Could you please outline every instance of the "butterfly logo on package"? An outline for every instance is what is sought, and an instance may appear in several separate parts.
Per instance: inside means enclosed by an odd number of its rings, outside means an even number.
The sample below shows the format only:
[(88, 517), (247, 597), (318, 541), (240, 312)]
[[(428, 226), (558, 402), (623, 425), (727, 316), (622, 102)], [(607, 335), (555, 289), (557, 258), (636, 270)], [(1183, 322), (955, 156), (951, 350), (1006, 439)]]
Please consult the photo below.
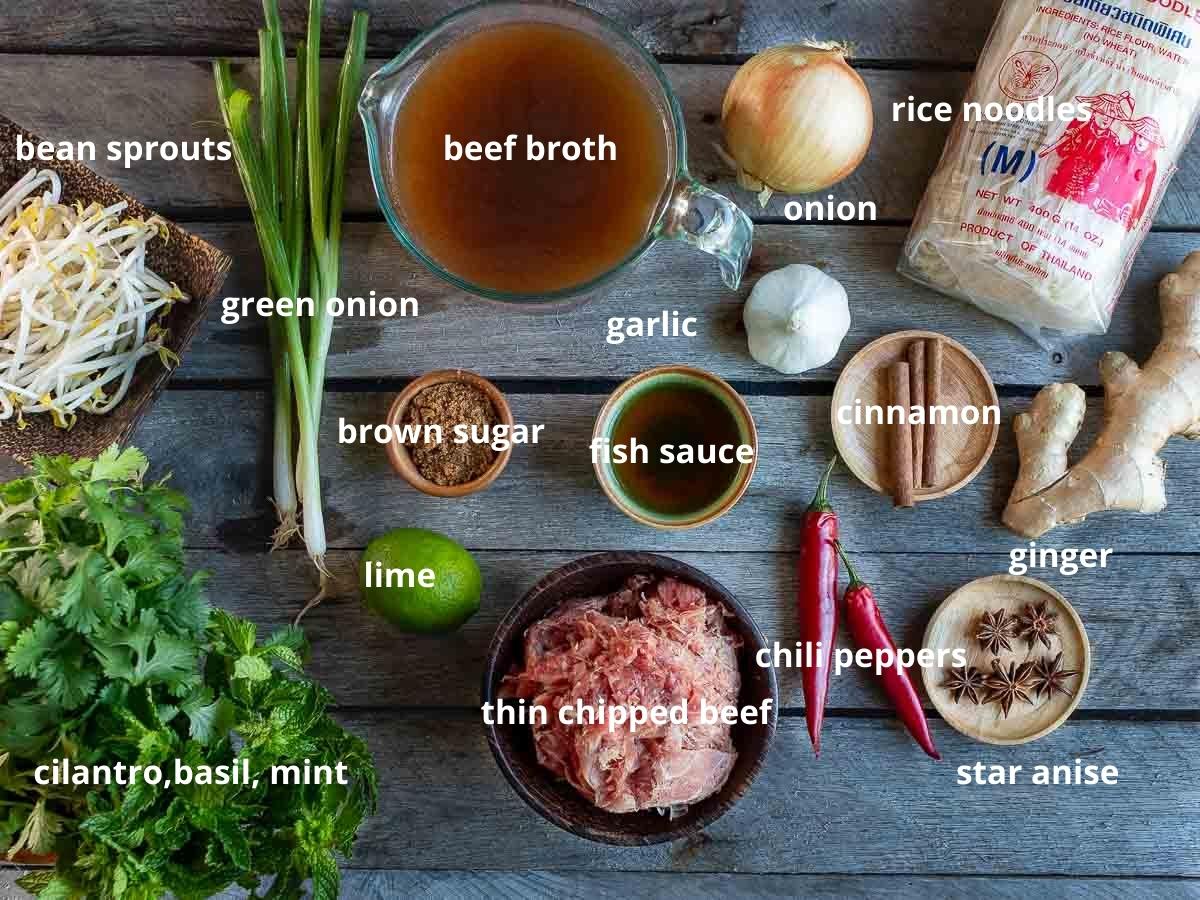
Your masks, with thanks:
[(1059, 82), (1059, 68), (1053, 59), (1046, 54), (1036, 51), (1022, 51), (1011, 56), (1002, 67), (999, 78), (999, 86), (1006, 96), (1020, 102), (1032, 101), (1052, 92)]

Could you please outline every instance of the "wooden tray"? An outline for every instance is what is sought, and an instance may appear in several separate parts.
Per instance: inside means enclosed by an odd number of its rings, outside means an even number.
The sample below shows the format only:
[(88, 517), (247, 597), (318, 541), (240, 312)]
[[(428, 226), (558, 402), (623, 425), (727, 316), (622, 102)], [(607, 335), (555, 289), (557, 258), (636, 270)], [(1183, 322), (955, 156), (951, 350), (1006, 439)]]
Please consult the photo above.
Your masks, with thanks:
[[(140, 361), (126, 397), (106, 416), (80, 412), (74, 427), (68, 430), (55, 427), (49, 414), (29, 415), (24, 429), (19, 429), (15, 419), (0, 422), (0, 453), (26, 463), (35, 455), (68, 453), (73, 456), (94, 456), (111, 444), (124, 442), (163, 390), (173, 370), (163, 366), (155, 354)], [(182, 359), (192, 338), (205, 319), (209, 302), (219, 291), (232, 262), (222, 251), (167, 220), (168, 241), (152, 240), (147, 248), (147, 262), (163, 279), (177, 284), (192, 299), (176, 304), (159, 323), (170, 332), (165, 346)], [(17, 135), (35, 143), (41, 139), (0, 114), (0, 195), (32, 168), (53, 168), (62, 180), (62, 202), (70, 204), (78, 200), (86, 206), (94, 201), (106, 206), (122, 201), (130, 203), (124, 215), (148, 219), (156, 213), (80, 162), (58, 162), (21, 163), (15, 157)]]
[(1011, 639), (1012, 651), (1002, 651), (998, 658), (1003, 666), (1063, 653), (1062, 668), (1080, 673), (1065, 684), (1075, 694), (1071, 697), (1056, 692), (1050, 697), (1034, 698), (1037, 704), (1014, 703), (1006, 719), (997, 705), (954, 701), (942, 683), (948, 667), (922, 667), (922, 674), (927, 694), (946, 722), (965, 735), (988, 744), (1015, 745), (1035, 740), (1052, 732), (1074, 712), (1086, 688), (1090, 671), (1090, 647), (1082, 621), (1070, 603), (1056, 590), (1037, 580), (1023, 576), (997, 575), (974, 580), (951, 594), (934, 613), (924, 636), (924, 647), (934, 650), (960, 648), (967, 649), (968, 664), (990, 674), (992, 656), (975, 641), (975, 628), (983, 613), (1003, 608), (1011, 614), (1019, 614), (1027, 604), (1048, 603), (1047, 610), (1057, 614), (1057, 635), (1051, 637), (1052, 647), (1048, 650), (1039, 643), (1031, 650), (1022, 638)]
[[(892, 363), (905, 359), (909, 344), (915, 340), (937, 338), (944, 343), (941, 405), (980, 407), (999, 406), (996, 391), (988, 371), (971, 352), (957, 342), (933, 332), (908, 329), (878, 339), (859, 351), (845, 366), (835, 387), (831, 409), (833, 433), (839, 453), (850, 470), (865, 484), (877, 492), (887, 495), (893, 494), (893, 479), (889, 462), (891, 428), (885, 425), (843, 424), (838, 421), (838, 409), (844, 406), (854, 407), (857, 399), (864, 405), (888, 406), (887, 370)], [(999, 432), (999, 421), (986, 425), (940, 425), (937, 462), (938, 478), (933, 486), (916, 488), (914, 495), (917, 502), (939, 499), (955, 492), (970, 482), (984, 466), (992, 454)]]

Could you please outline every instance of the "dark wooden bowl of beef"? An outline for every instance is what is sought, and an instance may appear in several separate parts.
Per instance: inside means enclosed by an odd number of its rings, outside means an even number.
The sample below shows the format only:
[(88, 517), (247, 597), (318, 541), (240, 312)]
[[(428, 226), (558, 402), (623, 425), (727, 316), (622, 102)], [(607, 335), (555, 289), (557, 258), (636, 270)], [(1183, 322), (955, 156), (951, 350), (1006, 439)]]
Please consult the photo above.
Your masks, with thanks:
[(772, 699), (770, 721), (760, 724), (735, 724), (731, 731), (737, 759), (726, 783), (714, 794), (690, 806), (683, 815), (673, 820), (655, 810), (617, 814), (598, 808), (538, 762), (531, 727), (485, 725), (488, 742), (504, 776), (528, 805), (554, 824), (578, 836), (609, 844), (635, 846), (666, 842), (694, 835), (723, 815), (745, 794), (764, 762), (776, 730), (779, 695), (774, 668), (755, 665), (754, 654), (767, 643), (746, 608), (719, 583), (693, 567), (667, 557), (648, 553), (609, 552), (581, 558), (548, 574), (511, 608), (496, 630), (485, 664), (482, 693), (484, 702), (496, 702), (502, 678), (523, 661), (525, 629), (551, 613), (563, 600), (610, 593), (632, 575), (671, 576), (702, 589), (710, 600), (720, 600), (733, 615), (727, 624), (742, 637), (743, 645), (739, 653), (741, 683), (738, 705), (760, 707), (765, 699)]

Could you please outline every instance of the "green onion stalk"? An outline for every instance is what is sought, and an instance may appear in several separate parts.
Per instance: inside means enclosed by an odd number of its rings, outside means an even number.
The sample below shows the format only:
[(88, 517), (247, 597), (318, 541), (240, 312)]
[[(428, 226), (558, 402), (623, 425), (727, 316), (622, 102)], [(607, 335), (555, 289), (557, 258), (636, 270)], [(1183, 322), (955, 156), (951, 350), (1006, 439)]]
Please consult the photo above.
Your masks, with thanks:
[(296, 83), (294, 99), (289, 95), (284, 38), (276, 0), (264, 0), (266, 28), (259, 32), (260, 67), (258, 129), (254, 128), (251, 93), (235, 85), (228, 60), (216, 60), (214, 70), (218, 102), (253, 218), (270, 290), (278, 297), (312, 296), (315, 309), (306, 335), (298, 314), (271, 316), (269, 332), (274, 390), (273, 498), (279, 519), (272, 546), (283, 547), (300, 530), (320, 577), (320, 590), (300, 616), (326, 596), (330, 577), (324, 563), (326, 545), (319, 474), (318, 435), (326, 362), (332, 330), (329, 302), (338, 292), (345, 171), (355, 102), (362, 81), (368, 15), (356, 10), (339, 79), (335, 113), (322, 129), (320, 111), (320, 28), (324, 0), (310, 0), (307, 42), (300, 42), (295, 53)]
[[(275, 212), (279, 215), (285, 243), (285, 251), (290, 261), (293, 251), (292, 215), (296, 200), (293, 188), (293, 178), (296, 171), (296, 157), (291, 138), (292, 124), (287, 86), (286, 53), (276, 10), (267, 5), (268, 30), (259, 30), (260, 78), (260, 131), (270, 192), (279, 199)], [(273, 499), (279, 521), (272, 543), (273, 550), (285, 546), (299, 532), (298, 515), (299, 504), (292, 465), (292, 386), (283, 325), (277, 318), (271, 317), (268, 328), (274, 380)], [(287, 285), (275, 285), (276, 289), (292, 288), (300, 276), (293, 266), (288, 273), (293, 276)]]
[[(361, 86), (365, 56), (367, 15), (356, 13), (352, 20), (351, 33), (340, 73), (336, 113), (324, 144), (324, 152), (332, 152), (332, 159), (323, 159), (324, 170), (330, 173), (331, 183), (327, 194), (320, 190), (317, 179), (310, 179), (310, 206), (314, 267), (312, 275), (317, 307), (310, 335), (310, 375), (316, 384), (323, 383), (332, 330), (332, 318), (329, 311), (330, 300), (337, 296), (340, 277), (340, 250), (345, 187), (345, 174), (356, 99)], [(311, 91), (307, 98), (308, 152), (311, 158), (318, 148), (319, 96)], [(319, 47), (319, 10), (322, 0), (310, 0), (309, 47)], [(319, 421), (322, 395), (319, 391), (313, 395), (313, 414)], [(314, 50), (309, 59), (309, 79), (315, 78), (317, 54)]]

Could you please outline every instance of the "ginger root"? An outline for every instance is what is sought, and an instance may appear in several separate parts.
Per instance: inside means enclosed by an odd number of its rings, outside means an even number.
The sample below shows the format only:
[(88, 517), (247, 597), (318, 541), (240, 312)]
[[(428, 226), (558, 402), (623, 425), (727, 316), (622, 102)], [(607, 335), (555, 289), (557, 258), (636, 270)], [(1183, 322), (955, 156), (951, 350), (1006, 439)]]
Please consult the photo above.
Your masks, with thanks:
[(1200, 253), (1190, 253), (1179, 269), (1162, 280), (1159, 291), (1163, 328), (1162, 340), (1143, 368), (1121, 352), (1105, 353), (1099, 364), (1105, 395), (1105, 425), (1094, 445), (1079, 463), (1068, 470), (1067, 452), (1082, 424), (1086, 403), (1083, 391), (1074, 384), (1051, 384), (1041, 390), (1028, 411), (1014, 421), (1021, 468), (1003, 516), (1004, 523), (1016, 533), (1035, 539), (1061, 524), (1077, 522), (1098, 511), (1119, 509), (1143, 513), (1157, 513), (1165, 507), (1164, 464), (1157, 456), (1171, 435), (1200, 438)]

